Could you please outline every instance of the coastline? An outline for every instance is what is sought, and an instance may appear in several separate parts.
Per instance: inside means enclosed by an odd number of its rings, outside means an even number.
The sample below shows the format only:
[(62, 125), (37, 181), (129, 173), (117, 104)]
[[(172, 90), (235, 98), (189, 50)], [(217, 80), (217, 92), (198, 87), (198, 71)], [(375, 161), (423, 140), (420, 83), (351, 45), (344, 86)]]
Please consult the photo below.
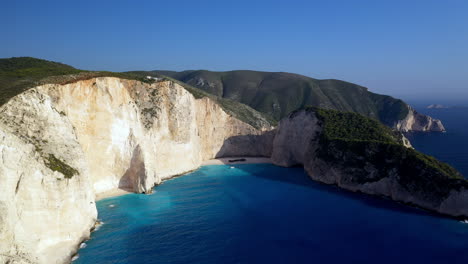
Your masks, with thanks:
[(100, 193), (96, 194), (95, 201), (98, 201), (107, 198), (119, 196), (132, 193), (134, 192), (116, 188), (118, 189), (113, 189)]
[[(246, 164), (253, 164), (258, 163), (256, 164), (265, 163), (272, 163), (271, 159), (266, 157), (225, 157), (223, 158), (219, 158), (208, 160), (203, 162), (201, 166), (212, 165), (224, 165), (231, 164), (229, 165)], [(235, 160), (238, 159), (245, 159), (245, 161), (228, 162), (230, 161), (228, 160)]]
[[(226, 165), (231, 164), (229, 165), (246, 164), (257, 164), (272, 163), (271, 159), (266, 157), (225, 157), (221, 158), (217, 158), (208, 160), (202, 162), (200, 166), (213, 165)], [(128, 194), (134, 193), (133, 191), (127, 190), (117, 188), (113, 189), (100, 193), (96, 194), (95, 201), (99, 201), (106, 198), (115, 197)], [(228, 162), (230, 160), (234, 160), (236, 159), (245, 159), (245, 161)], [(174, 177), (180, 176), (182, 175), (174, 175)]]

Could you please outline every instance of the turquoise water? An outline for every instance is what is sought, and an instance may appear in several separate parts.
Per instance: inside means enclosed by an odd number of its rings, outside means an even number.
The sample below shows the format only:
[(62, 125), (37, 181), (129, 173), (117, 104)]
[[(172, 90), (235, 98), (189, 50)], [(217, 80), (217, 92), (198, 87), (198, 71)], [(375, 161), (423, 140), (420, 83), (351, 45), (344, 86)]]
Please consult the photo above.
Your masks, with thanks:
[(301, 168), (282, 168), (267, 164), (236, 165), (234, 169), (224, 165), (206, 166), (190, 174), (167, 181), (157, 187), (153, 195), (140, 195), (132, 194), (104, 200), (98, 202), (99, 217), (105, 224), (93, 234), (86, 247), (79, 252), (80, 256), (76, 263), (279, 263), (468, 263), (468, 225), (454, 220), (438, 217), (420, 210), (400, 205), (391, 201), (343, 191), (335, 187), (322, 185), (311, 181)]

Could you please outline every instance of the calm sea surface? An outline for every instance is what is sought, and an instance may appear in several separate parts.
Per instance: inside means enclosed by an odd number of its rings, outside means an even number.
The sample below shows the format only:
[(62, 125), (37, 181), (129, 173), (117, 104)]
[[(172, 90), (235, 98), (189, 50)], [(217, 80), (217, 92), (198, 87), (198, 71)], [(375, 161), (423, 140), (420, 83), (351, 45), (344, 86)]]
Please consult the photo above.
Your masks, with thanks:
[[(468, 224), (440, 217), (386, 200), (339, 190), (335, 187), (322, 185), (311, 181), (301, 168), (282, 168), (267, 164), (235, 165), (234, 169), (224, 165), (206, 166), (190, 174), (167, 181), (157, 187), (153, 195), (140, 195), (132, 194), (98, 201), (99, 217), (105, 224), (94, 233), (86, 248), (81, 249), (75, 264), (92, 263), (296, 263), (468, 263)], [(415, 148), (449, 163), (468, 177), (468, 120), (467, 109), (421, 110), (442, 120), (448, 129), (448, 133), (412, 133), (408, 135)]]
[(447, 130), (447, 133), (410, 133), (406, 135), (410, 140), (413, 146), (420, 151), (433, 156), (443, 161), (448, 163), (460, 171), (464, 176), (468, 178), (468, 108), (452, 109), (418, 109), (419, 112), (429, 115), (442, 121)]

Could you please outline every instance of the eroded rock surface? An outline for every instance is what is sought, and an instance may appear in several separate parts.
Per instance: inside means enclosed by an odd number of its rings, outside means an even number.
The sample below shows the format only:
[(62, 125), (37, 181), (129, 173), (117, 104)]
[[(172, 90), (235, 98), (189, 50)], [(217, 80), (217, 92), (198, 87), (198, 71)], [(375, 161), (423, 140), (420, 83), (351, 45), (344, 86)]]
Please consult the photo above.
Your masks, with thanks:
[[(433, 211), (457, 217), (468, 217), (468, 183), (462, 179), (446, 177), (433, 168), (426, 166), (424, 162), (399, 156), (401, 149), (393, 145), (366, 143), (363, 150), (353, 152), (352, 150), (340, 148), (338, 144), (330, 143), (325, 146), (320, 141), (323, 125), (313, 111), (299, 111), (282, 120), (277, 129), (277, 133), (273, 145), (272, 161), (277, 165), (284, 166), (302, 165), (312, 179), (328, 184), (333, 184), (345, 189), (357, 192), (357, 191), (373, 195), (385, 196), (394, 200), (418, 206)], [(409, 143), (403, 142), (401, 148), (410, 148)], [(393, 154), (392, 150), (399, 152), (393, 156), (385, 153)], [(372, 161), (379, 159), (383, 165)], [(377, 154), (382, 157), (375, 158)]]
[(409, 111), (407, 117), (402, 120), (398, 121), (395, 127), (398, 130), (404, 132), (416, 131), (417, 132), (426, 132), (430, 131), (437, 132), (442, 132), (446, 131), (445, 128), (440, 120), (432, 118), (432, 117), (418, 113), (417, 111), (410, 107), (409, 106)]
[[(69, 261), (78, 244), (87, 237), (97, 218), (94, 195), (116, 188), (120, 188), (140, 193), (150, 193), (153, 187), (166, 178), (196, 169), (205, 160), (224, 155), (239, 155), (270, 156), (272, 143), (255, 144), (261, 134), (271, 128), (257, 129), (226, 114), (220, 106), (208, 98), (196, 99), (182, 87), (170, 81), (158, 82), (150, 85), (137, 81), (106, 77), (101, 77), (63, 85), (51, 84), (36, 87), (18, 95), (0, 108), (0, 218), (0, 263), (61, 263)], [(236, 144), (228, 144), (229, 140), (235, 140)]]
[[(35, 87), (13, 98), (0, 108), (0, 240), (0, 263), (60, 263), (69, 262), (79, 243), (87, 237), (97, 218), (95, 195), (118, 188), (139, 193), (148, 193), (164, 179), (196, 169), (205, 161), (216, 157), (239, 156), (269, 156), (275, 164), (286, 167), (302, 164), (311, 178), (329, 184), (335, 184), (345, 189), (384, 196), (452, 216), (468, 216), (468, 186), (457, 179), (445, 179), (420, 164), (398, 168), (399, 157), (388, 159), (389, 165), (383, 169), (370, 161), (369, 157), (390, 151), (378, 144), (366, 144), (364, 156), (355, 155), (330, 143), (326, 152), (333, 162), (318, 154), (324, 152), (320, 137), (323, 132), (323, 125), (313, 111), (298, 111), (283, 119), (276, 130), (269, 126), (255, 128), (227, 114), (220, 105), (207, 97), (198, 99), (178, 84), (168, 81), (146, 84), (139, 81), (102, 77), (62, 85), (50, 84)], [(406, 119), (400, 122), (397, 128), (402, 131), (416, 131), (445, 130), (439, 121), (420, 115), (412, 110)], [(428, 175), (433, 176), (441, 182), (420, 180)], [(402, 146), (411, 147), (410, 143), (402, 137)], [(401, 170), (412, 171), (403, 174)]]

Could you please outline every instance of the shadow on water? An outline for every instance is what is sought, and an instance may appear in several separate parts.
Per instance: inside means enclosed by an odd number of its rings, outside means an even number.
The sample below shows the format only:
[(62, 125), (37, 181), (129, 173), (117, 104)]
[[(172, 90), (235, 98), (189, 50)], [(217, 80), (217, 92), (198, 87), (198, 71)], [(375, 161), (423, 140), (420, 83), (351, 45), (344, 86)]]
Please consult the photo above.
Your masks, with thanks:
[[(231, 164), (257, 177), (263, 178), (268, 180), (277, 181), (304, 186), (350, 199), (357, 201), (371, 207), (389, 210), (407, 214), (412, 214), (435, 217), (445, 217), (439, 214), (434, 213), (418, 208), (396, 202), (384, 197), (374, 196), (362, 193), (354, 193), (350, 191), (342, 189), (334, 185), (327, 185), (313, 180), (304, 172), (304, 177), (289, 177), (284, 174), (278, 175), (264, 172), (263, 170), (254, 170), (250, 165), (239, 165)], [(272, 153), (272, 148), (274, 137), (274, 131), (261, 136), (234, 136), (227, 139), (224, 143), (217, 155), (224, 156), (262, 156), (270, 157)], [(249, 155), (244, 155), (247, 148)], [(302, 165), (296, 167), (302, 168)], [(234, 149), (232, 145), (236, 146)]]
[[(250, 174), (250, 175), (271, 181), (278, 181), (284, 183), (298, 185), (316, 190), (356, 201), (373, 208), (383, 209), (401, 213), (435, 217), (440, 218), (444, 216), (411, 206), (401, 204), (388, 198), (375, 196), (362, 193), (357, 193), (342, 189), (335, 185), (329, 185), (312, 180), (300, 165), (288, 168), (280, 167), (282, 173), (274, 174), (266, 172), (267, 168), (259, 170), (247, 164), (245, 165), (240, 164), (235, 166), (236, 168), (244, 171)], [(299, 177), (296, 175), (288, 175), (287, 173), (288, 169), (302, 169), (304, 173)], [(272, 164), (271, 164), (266, 166), (277, 166)]]
[[(464, 245), (452, 248), (443, 245), (453, 237), (444, 242), (441, 230), (416, 217), (409, 217), (410, 214), (428, 216), (433, 215), (383, 199), (349, 192), (334, 186), (317, 183), (310, 179), (301, 167), (284, 168), (268, 164), (231, 164), (227, 166), (209, 166), (202, 168), (191, 177), (180, 179), (155, 194), (154, 199), (145, 199), (150, 196), (136, 196), (130, 197), (114, 208), (108, 224), (101, 231), (101, 245), (92, 252), (98, 261), (90, 262), (83, 257), (83, 263), (220, 263), (310, 263), (312, 259), (322, 263), (371, 263), (376, 258), (381, 263), (395, 263), (402, 259), (392, 254), (402, 254), (406, 262), (423, 263), (467, 263)], [(279, 187), (282, 194), (291, 194), (295, 199), (285, 202), (267, 199), (274, 202), (267, 206), (262, 200), (251, 201), (256, 194), (256, 188), (266, 187), (265, 195), (277, 195), (272, 190)], [(304, 197), (323, 198), (326, 202), (318, 206), (308, 206), (296, 202)], [(376, 214), (365, 214), (373, 209), (349, 204), (350, 200), (384, 210)], [(152, 210), (164, 204), (164, 195), (171, 195), (171, 206), (162, 210)], [(336, 208), (331, 208), (335, 213), (316, 211), (311, 208), (334, 207), (336, 201)], [(213, 182), (229, 185), (219, 188), (214, 184), (208, 190), (202, 187)], [(242, 200), (241, 207), (229, 199), (231, 195)], [(356, 216), (350, 215), (348, 221), (343, 222), (347, 214), (356, 212)], [(393, 219), (401, 224), (393, 229)], [(216, 192), (214, 196), (205, 196), (207, 192)], [(363, 218), (371, 222), (359, 225)], [(227, 176), (217, 180), (216, 174)], [(392, 215), (393, 211), (407, 215)], [(250, 188), (239, 189), (251, 183)], [(186, 191), (193, 188), (194, 194)], [(366, 250), (366, 254), (361, 254), (362, 249)], [(378, 221), (384, 216), (386, 221)], [(299, 196), (294, 195), (298, 188)], [(277, 213), (271, 213), (277, 207)], [(91, 243), (87, 248), (94, 248)], [(462, 242), (466, 237), (460, 236)]]
[[(288, 216), (275, 219), (260, 217), (256, 214), (246, 214), (244, 210), (240, 218), (230, 215), (229, 207), (220, 207), (220, 211), (224, 216), (222, 220), (216, 217), (201, 218), (190, 216), (190, 210), (184, 210), (170, 221), (161, 221), (138, 227), (126, 234), (125, 245), (125, 250), (131, 252), (122, 263), (152, 263), (155, 257), (161, 260), (171, 259), (171, 263), (185, 263), (189, 260), (194, 263), (285, 263), (289, 262), (304, 263), (309, 263), (311, 251), (318, 256), (325, 256), (336, 261), (326, 263), (341, 263), (342, 259), (337, 256), (327, 256), (333, 252), (328, 246), (327, 237), (334, 239), (340, 238), (347, 240), (352, 233), (337, 235), (328, 231), (315, 234), (321, 238), (302, 236), (293, 232), (283, 236), (265, 235), (265, 230), (279, 231), (275, 228), (282, 226), (278, 222), (287, 221)], [(261, 178), (262, 180), (279, 182), (285, 184), (295, 185), (346, 199), (351, 199), (367, 206), (400, 213), (435, 217), (435, 215), (416, 209), (398, 204), (392, 201), (342, 190), (335, 186), (326, 185), (317, 183), (310, 179), (301, 167), (284, 168), (269, 164), (234, 164), (235, 169), (242, 170), (250, 176)], [(373, 254), (381, 254), (385, 253), (385, 248), (374, 248), (363, 239), (354, 237), (355, 244), (342, 244), (341, 248), (346, 250), (356, 263), (362, 260), (359, 254), (353, 254), (354, 250), (364, 245), (376, 250)], [(295, 257), (296, 262), (289, 259), (283, 261), (276, 258), (285, 257), (290, 258)], [(391, 257), (391, 261), (382, 259), (381, 263), (391, 263), (396, 259)], [(364, 233), (374, 230), (361, 227)], [(315, 225), (324, 225), (319, 219)], [(338, 224), (340, 220), (329, 220)], [(379, 243), (384, 240), (375, 240)], [(225, 166), (227, 171), (230, 166)], [(378, 246), (387, 245), (383, 243)]]
[[(468, 263), (466, 254), (465, 233), (435, 226), (441, 216), (414, 207), (406, 206), (385, 198), (347, 191), (336, 186), (323, 184), (312, 180), (301, 166), (286, 168), (268, 164), (246, 164), (226, 163), (226, 172), (233, 166), (238, 170), (247, 174), (254, 183), (248, 188), (240, 190), (250, 183), (243, 178), (219, 180), (218, 184), (234, 183), (239, 185), (229, 185), (231, 189), (217, 188), (218, 180), (211, 175), (209, 167), (193, 173), (210, 174), (209, 181), (197, 182), (196, 177), (179, 182), (170, 188), (156, 190), (154, 197), (134, 195), (101, 202), (99, 206), (109, 219), (96, 236), (82, 252), (87, 250), (88, 257), (79, 258), (77, 263), (156, 263), (223, 263), (309, 263), (313, 260), (323, 263), (372, 263), (375, 259), (382, 263), (394, 263), (402, 260), (417, 263)], [(271, 156), (272, 133), (266, 137), (258, 136), (237, 136), (227, 140), (218, 154), (222, 156)], [(138, 147), (134, 151), (130, 167), (123, 176), (119, 188), (132, 188), (145, 170), (143, 158)], [(260, 199), (255, 203), (251, 195), (256, 195), (257, 188), (275, 186), (256, 196), (271, 195), (276, 199)], [(282, 194), (292, 194), (293, 200), (283, 202), (276, 188), (284, 188)], [(205, 195), (210, 187), (217, 193), (213, 196)], [(224, 168), (219, 167), (212, 170), (223, 173)], [(429, 216), (432, 220), (411, 216)], [(301, 201), (320, 204), (305, 205)], [(210, 180), (217, 183), (209, 187)], [(328, 213), (324, 208), (336, 210)], [(302, 189), (294, 197), (296, 189)], [(308, 197), (310, 201), (304, 201), (303, 197)], [(403, 259), (394, 254), (402, 254)], [(281, 186), (272, 182), (280, 182)]]

